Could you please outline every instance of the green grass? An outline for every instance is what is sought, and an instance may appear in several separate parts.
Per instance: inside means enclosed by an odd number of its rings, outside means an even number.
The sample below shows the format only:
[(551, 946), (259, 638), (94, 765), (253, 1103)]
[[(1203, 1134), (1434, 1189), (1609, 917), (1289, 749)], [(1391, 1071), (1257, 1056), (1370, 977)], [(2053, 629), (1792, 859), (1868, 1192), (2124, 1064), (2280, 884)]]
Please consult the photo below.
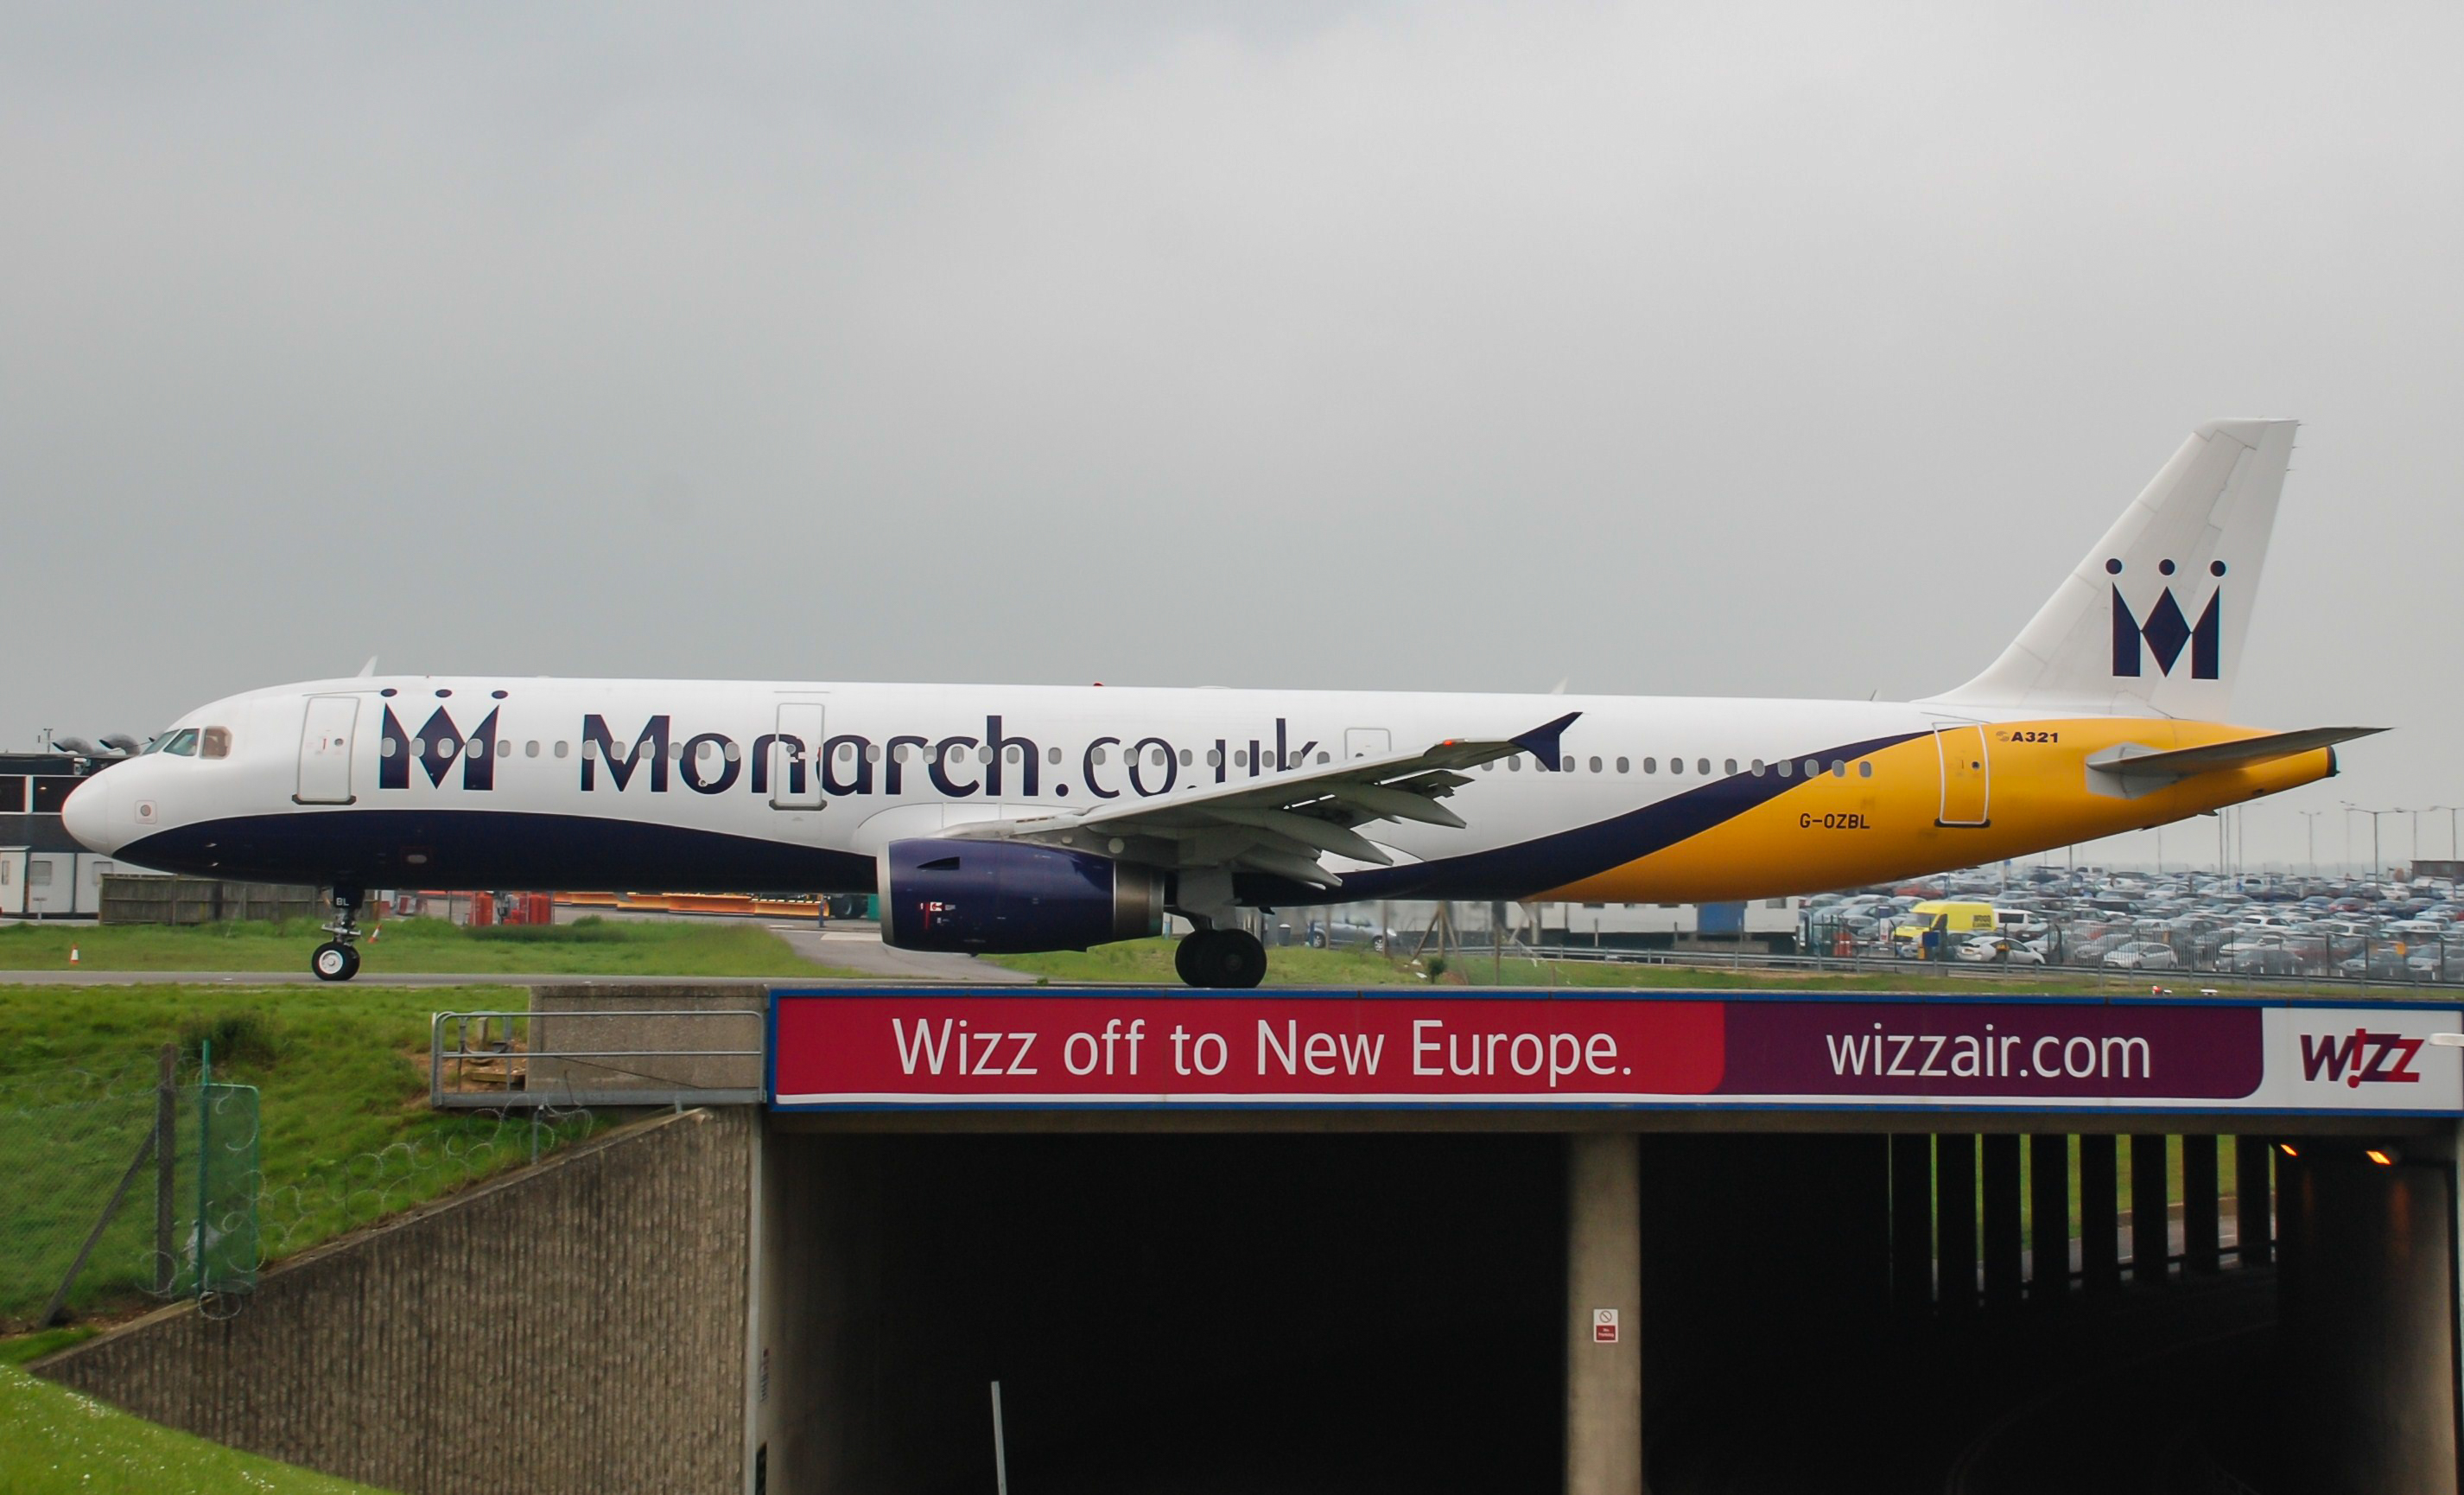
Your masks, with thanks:
[(71, 1325), (0, 1339), (0, 1366), (21, 1366), (92, 1337), (102, 1330), (98, 1327), (89, 1325)]
[[(155, 1050), (166, 1041), (183, 1045), (182, 1078), (193, 1081), (195, 1040), (219, 1032), (216, 1078), (259, 1088), (260, 1228), (268, 1262), (527, 1161), (533, 1140), (528, 1120), (430, 1110), (427, 1101), (428, 1016), (435, 1008), (521, 1009), (526, 994), (510, 988), (234, 987), (171, 985), (0, 987), (0, 1328), (30, 1328), (152, 1123)], [(107, 1316), (151, 1306), (155, 1175), (147, 1165), (80, 1278), (70, 1307), (79, 1316)], [(618, 1118), (611, 1112), (576, 1120), (539, 1137), (543, 1148)], [(179, 1115), (184, 1136), (193, 1137), (193, 1102)], [(194, 1175), (184, 1170), (175, 1196), (185, 1204)]]
[[(828, 972), (801, 956), (774, 933), (757, 924), (737, 921), (612, 920), (588, 916), (568, 925), (468, 929), (438, 918), (408, 918), (385, 922), (378, 937), (361, 942), (364, 974), (531, 975), (536, 974), (707, 977), (808, 977)], [(77, 969), (99, 971), (304, 971), (310, 952), (326, 937), (311, 920), (235, 922), (192, 927), (0, 925), (0, 970), (67, 970), (71, 947), (78, 949)]]
[(234, 1450), (129, 1416), (76, 1392), (42, 1381), (20, 1371), (0, 1366), (0, 1489), (18, 1495), (216, 1495), (242, 1492), (253, 1495), (341, 1495), (371, 1488)]

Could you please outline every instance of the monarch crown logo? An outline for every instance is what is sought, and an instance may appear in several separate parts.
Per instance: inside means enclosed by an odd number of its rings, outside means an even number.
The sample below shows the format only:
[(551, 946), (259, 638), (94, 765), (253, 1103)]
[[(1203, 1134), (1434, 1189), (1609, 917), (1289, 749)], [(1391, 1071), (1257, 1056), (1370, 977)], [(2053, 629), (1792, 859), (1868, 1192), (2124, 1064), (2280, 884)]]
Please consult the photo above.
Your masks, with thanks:
[[(2112, 674), (2117, 677), (2141, 677), (2144, 657), (2152, 653), (2159, 672), (2168, 676), (2188, 647), (2192, 679), (2220, 679), (2221, 583), (2212, 591), (2195, 624), (2189, 619), (2167, 584), (2143, 623), (2134, 613), (2118, 582), (2111, 588)], [(2116, 578), (2124, 570), (2121, 560), (2109, 558), (2104, 568)], [(2214, 561), (2208, 568), (2211, 577), (2221, 579), (2228, 569), (2222, 561)], [(2159, 573), (2168, 578), (2176, 572), (2175, 562), (2167, 559), (2158, 564)]]

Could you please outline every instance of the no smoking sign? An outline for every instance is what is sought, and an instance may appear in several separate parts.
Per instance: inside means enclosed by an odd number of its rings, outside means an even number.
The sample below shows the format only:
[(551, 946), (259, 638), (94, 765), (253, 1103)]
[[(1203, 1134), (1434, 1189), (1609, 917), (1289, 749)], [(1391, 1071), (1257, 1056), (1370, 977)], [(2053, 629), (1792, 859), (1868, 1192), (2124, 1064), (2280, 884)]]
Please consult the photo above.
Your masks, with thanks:
[(1592, 1315), (1595, 1343), (1613, 1344), (1617, 1342), (1619, 1337), (1619, 1309), (1612, 1308), (1595, 1308)]

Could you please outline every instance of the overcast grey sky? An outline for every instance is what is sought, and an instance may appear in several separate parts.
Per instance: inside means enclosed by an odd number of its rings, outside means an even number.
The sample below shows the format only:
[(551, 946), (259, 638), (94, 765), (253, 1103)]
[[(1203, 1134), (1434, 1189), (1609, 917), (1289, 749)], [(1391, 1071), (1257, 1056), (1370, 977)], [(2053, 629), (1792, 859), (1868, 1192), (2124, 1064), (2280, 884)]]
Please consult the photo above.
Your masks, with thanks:
[[(2250, 810), (2251, 853), (2300, 857), (2303, 808), (2460, 802), (2458, 412), (2464, 409), (2464, 9), (2417, 7), (1549, 6), (524, 7), (0, 6), (0, 551), (8, 614), (0, 744), (38, 730), (145, 732), (218, 693), (358, 668), (531, 672), (1457, 689), (1912, 696), (1954, 685), (1991, 658), (2195, 423), (2218, 414), (2305, 420), (2244, 666), (2237, 715), (2263, 726), (2383, 722), (2400, 730), (2345, 752), (2346, 777)], [(2425, 819), (2424, 853), (2445, 853), (2445, 813)]]

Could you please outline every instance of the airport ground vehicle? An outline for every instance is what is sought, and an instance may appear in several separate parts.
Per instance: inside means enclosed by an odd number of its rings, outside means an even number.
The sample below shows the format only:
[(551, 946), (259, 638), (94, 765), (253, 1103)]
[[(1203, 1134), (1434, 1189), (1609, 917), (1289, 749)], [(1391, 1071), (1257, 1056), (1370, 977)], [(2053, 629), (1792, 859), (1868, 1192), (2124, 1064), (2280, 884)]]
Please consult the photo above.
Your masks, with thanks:
[(1989, 903), (1944, 900), (1931, 900), (1919, 903), (1907, 911), (1893, 932), (1894, 940), (1906, 951), (1913, 952), (1922, 947), (1924, 934), (1930, 931), (1942, 935), (1946, 944), (1975, 934), (1996, 932), (1999, 927), (1993, 907)]
[(311, 967), (328, 980), (358, 970), (358, 912), (369, 890), (404, 884), (525, 889), (625, 887), (879, 895), (882, 938), (907, 948), (985, 953), (1078, 948), (1158, 932), (1168, 911), (1191, 921), (1178, 968), (1196, 986), (1255, 985), (1265, 959), (1243, 912), (1387, 898), (1725, 903), (1924, 876), (2180, 818), (2311, 783), (2335, 772), (2334, 747), (2371, 729), (2257, 730), (2225, 720), (2294, 433), (2291, 421), (2234, 420), (2199, 427), (1991, 664), (1958, 688), (1912, 702), (631, 680), (372, 674), (253, 691), (193, 711), (139, 755), (88, 777), (62, 808), (70, 832), (88, 846), (146, 867), (331, 886), (339, 913)]

